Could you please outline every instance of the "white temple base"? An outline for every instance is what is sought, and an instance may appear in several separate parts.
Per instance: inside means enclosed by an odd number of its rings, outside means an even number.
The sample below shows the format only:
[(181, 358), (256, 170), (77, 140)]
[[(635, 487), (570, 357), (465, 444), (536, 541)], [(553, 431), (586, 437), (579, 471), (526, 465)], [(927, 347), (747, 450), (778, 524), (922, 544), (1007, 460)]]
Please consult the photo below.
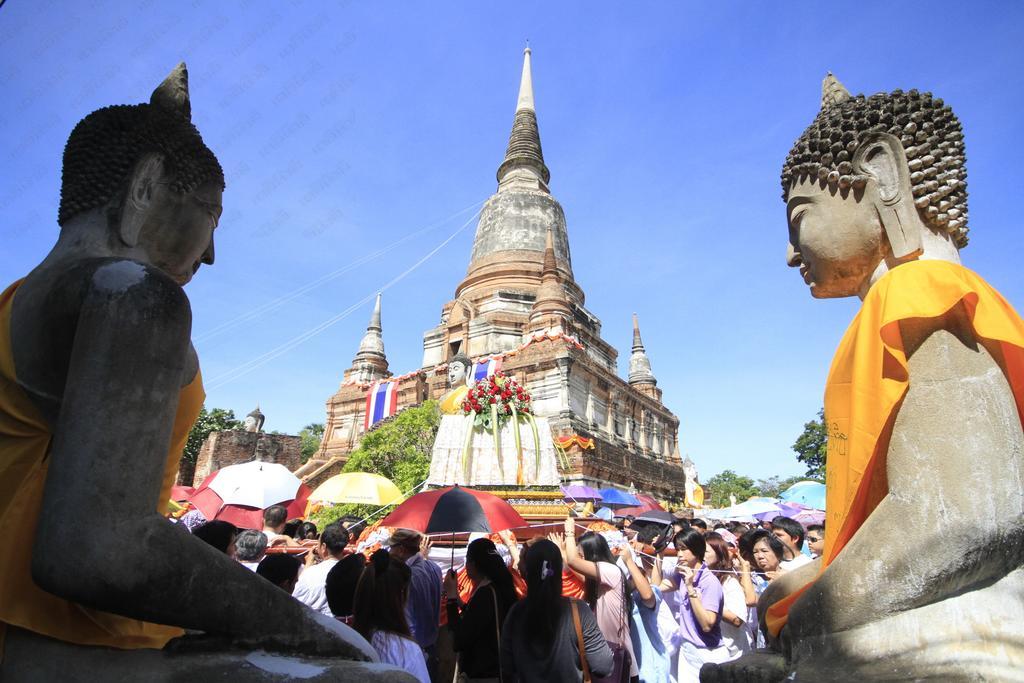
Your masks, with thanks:
[[(474, 430), (465, 469), (462, 456), (467, 430), (472, 428), (472, 418), (462, 415), (443, 415), (433, 448), (430, 469), (427, 484), (431, 486), (450, 486), (456, 484), (468, 486), (516, 486), (519, 461), (515, 445), (512, 420), (508, 421), (499, 432), (501, 451), (500, 468), (492, 433), (479, 428)], [(522, 451), (523, 486), (539, 485), (556, 487), (560, 483), (555, 450), (549, 425), (545, 418), (535, 417), (540, 446), (539, 468), (531, 425), (521, 421), (519, 428)]]

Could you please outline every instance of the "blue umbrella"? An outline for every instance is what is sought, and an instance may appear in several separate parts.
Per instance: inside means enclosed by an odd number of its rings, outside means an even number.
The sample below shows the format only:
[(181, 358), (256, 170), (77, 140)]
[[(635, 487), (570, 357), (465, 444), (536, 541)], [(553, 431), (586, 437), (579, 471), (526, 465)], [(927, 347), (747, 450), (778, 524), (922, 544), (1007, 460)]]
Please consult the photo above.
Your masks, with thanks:
[(606, 507), (601, 507), (595, 512), (594, 516), (601, 519), (605, 521), (611, 522), (613, 518), (613, 513), (611, 509)]
[(791, 503), (798, 503), (810, 508), (818, 510), (824, 510), (826, 502), (826, 489), (825, 485), (818, 482), (808, 481), (802, 481), (795, 484), (780, 494), (780, 498), (785, 501)]
[(605, 505), (622, 505), (629, 506), (640, 505), (641, 501), (631, 494), (613, 488), (599, 489), (598, 491)]

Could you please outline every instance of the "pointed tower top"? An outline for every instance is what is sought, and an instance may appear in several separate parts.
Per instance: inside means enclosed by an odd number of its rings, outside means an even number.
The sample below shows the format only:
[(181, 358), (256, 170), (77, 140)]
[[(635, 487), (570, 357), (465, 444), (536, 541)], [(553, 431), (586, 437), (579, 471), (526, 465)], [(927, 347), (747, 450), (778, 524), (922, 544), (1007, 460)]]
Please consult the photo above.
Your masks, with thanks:
[(633, 326), (633, 343), (632, 348), (635, 352), (638, 349), (643, 351), (644, 349), (640, 333), (637, 314), (635, 312), (632, 314)]
[(524, 56), (519, 93), (517, 103), (517, 111), (525, 109), (531, 111), (535, 110), (532, 80), (531, 61), (532, 50), (527, 46), (524, 51)]
[(851, 97), (850, 93), (845, 87), (831, 72), (828, 72), (822, 83), (821, 108), (822, 109), (841, 103)]
[(633, 342), (632, 351), (629, 362), (629, 373), (628, 380), (631, 385), (638, 384), (645, 384), (656, 385), (656, 379), (653, 374), (650, 362), (641, 339), (637, 314), (633, 313)]
[(542, 272), (542, 277), (551, 274), (557, 275), (557, 265), (553, 243), (552, 229), (548, 228), (546, 235), (544, 258)]
[(381, 320), (381, 303), (382, 295), (379, 291), (376, 296), (375, 304), (368, 327), (368, 330), (375, 330), (379, 332), (382, 331)]
[(352, 363), (352, 371), (355, 371), (356, 379), (367, 382), (387, 376), (388, 366), (382, 335), (381, 314), (381, 294), (378, 293), (366, 332), (361, 340), (358, 351)]
[(500, 192), (511, 185), (522, 184), (547, 191), (550, 174), (544, 162), (536, 116), (532, 79), (531, 60), (532, 51), (528, 46), (524, 51), (522, 74), (514, 121), (504, 160), (497, 172)]

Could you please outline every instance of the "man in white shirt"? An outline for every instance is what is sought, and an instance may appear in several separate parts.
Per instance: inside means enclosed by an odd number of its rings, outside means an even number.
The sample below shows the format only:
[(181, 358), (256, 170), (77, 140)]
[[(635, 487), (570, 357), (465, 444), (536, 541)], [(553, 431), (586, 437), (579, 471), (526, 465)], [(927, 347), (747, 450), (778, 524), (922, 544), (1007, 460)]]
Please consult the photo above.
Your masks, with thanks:
[(321, 534), (316, 552), (321, 559), (319, 563), (306, 568), (301, 574), (292, 594), (296, 599), (328, 617), (335, 617), (328, 605), (325, 589), (327, 575), (343, 556), (349, 541), (349, 533), (339, 521), (326, 526)]
[(805, 533), (802, 525), (794, 519), (783, 516), (777, 516), (771, 520), (771, 532), (785, 545), (785, 558), (780, 564), (780, 569), (784, 571), (791, 571), (812, 561), (810, 557), (802, 553), (800, 549), (802, 547)]

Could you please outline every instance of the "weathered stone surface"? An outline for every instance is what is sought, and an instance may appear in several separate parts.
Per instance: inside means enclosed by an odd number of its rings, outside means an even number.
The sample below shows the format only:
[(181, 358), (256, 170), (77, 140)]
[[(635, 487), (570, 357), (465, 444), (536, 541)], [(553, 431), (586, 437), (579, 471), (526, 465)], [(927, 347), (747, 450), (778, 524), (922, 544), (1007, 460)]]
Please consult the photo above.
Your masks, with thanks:
[(7, 682), (61, 681), (67, 683), (119, 683), (123, 681), (145, 681), (149, 683), (203, 683), (215, 681), (266, 683), (303, 680), (318, 683), (357, 681), (361, 683), (407, 683), (416, 681), (414, 677), (400, 669), (384, 664), (297, 655), (228, 649), (192, 653), (152, 650), (121, 651), (108, 648), (78, 646), (42, 637), (20, 629), (10, 629), (6, 639), (3, 665), (0, 669), (0, 680)]
[(198, 455), (192, 485), (197, 486), (212, 472), (227, 466), (256, 460), (281, 464), (293, 471), (302, 465), (301, 450), (301, 440), (299, 436), (237, 430), (229, 430), (218, 432), (212, 432), (204, 442)]

